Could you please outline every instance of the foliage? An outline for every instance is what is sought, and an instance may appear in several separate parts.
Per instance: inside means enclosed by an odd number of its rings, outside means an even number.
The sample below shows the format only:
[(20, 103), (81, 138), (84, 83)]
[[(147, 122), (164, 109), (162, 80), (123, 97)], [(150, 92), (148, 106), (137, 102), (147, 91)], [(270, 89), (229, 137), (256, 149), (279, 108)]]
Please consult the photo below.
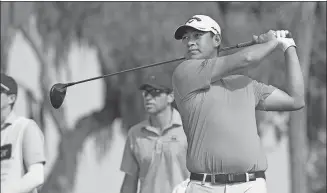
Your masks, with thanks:
[[(208, 14), (218, 21), (222, 28), (223, 47), (250, 40), (253, 34), (257, 35), (272, 29), (288, 29), (293, 32), (297, 30), (300, 22), (297, 17), (301, 12), (301, 2), (174, 2), (36, 2), (17, 2), (13, 3), (1, 2), (1, 69), (5, 70), (6, 51), (10, 46), (12, 34), (12, 28), (19, 28), (24, 32), (26, 37), (34, 47), (44, 68), (45, 75), (40, 78), (44, 94), (44, 101), (34, 101), (32, 92), (28, 92), (32, 102), (41, 109), (38, 113), (42, 122), (44, 114), (51, 111), (46, 100), (47, 89), (65, 71), (67, 75), (66, 79), (70, 79), (70, 73), (66, 63), (69, 51), (73, 43), (78, 43), (82, 46), (89, 46), (97, 50), (98, 58), (101, 65), (102, 75), (134, 67), (177, 58), (181, 56), (180, 44), (173, 39), (174, 29), (194, 14)], [(108, 143), (103, 137), (104, 131), (110, 140), (111, 124), (115, 118), (122, 118), (125, 129), (145, 118), (140, 96), (135, 94), (144, 75), (152, 71), (166, 71), (171, 73), (178, 63), (175, 63), (104, 79), (106, 91), (104, 105), (102, 109), (84, 116), (76, 124), (73, 131), (69, 132), (64, 123), (58, 123), (63, 135), (62, 150), (71, 145), (72, 156), (61, 151), (62, 158), (72, 164), (76, 161), (76, 153), (80, 150), (85, 139), (90, 135), (94, 135), (98, 138), (99, 155), (103, 155), (108, 149)], [(313, 42), (311, 52), (308, 97), (308, 136), (316, 152), (320, 152), (321, 146), (315, 145), (318, 138), (318, 131), (326, 129), (325, 116), (316, 116), (321, 112), (325, 112), (326, 108), (321, 108), (326, 98), (322, 93), (326, 91), (326, 2), (319, 2), (315, 12), (315, 21), (313, 33)], [(266, 83), (272, 84), (285, 90), (285, 70), (283, 58), (279, 52), (275, 52), (269, 57), (257, 68), (250, 71), (249, 75)], [(69, 191), (62, 186), (72, 186), (74, 179), (74, 167), (72, 169), (65, 173), (69, 183), (65, 185), (58, 183), (60, 177), (55, 175), (50, 179), (56, 183), (54, 191), (59, 192)], [(277, 118), (267, 119), (269, 114), (257, 112), (258, 123), (276, 125), (281, 125)], [(283, 126), (275, 126), (279, 140), (285, 132)], [(36, 18), (36, 25), (27, 27), (30, 13)], [(57, 120), (64, 119), (64, 109), (53, 116)], [(318, 155), (325, 160), (326, 156), (318, 153), (311, 156)], [(311, 179), (317, 179), (326, 173), (322, 173)], [(310, 161), (316, 165), (323, 166), (316, 161)], [(233, 50), (222, 54), (230, 54), (237, 50)], [(302, 39), (296, 34), (295, 41)], [(324, 171), (316, 167), (313, 171)], [(96, 128), (91, 133), (90, 128)], [(63, 162), (58, 162), (58, 166)]]

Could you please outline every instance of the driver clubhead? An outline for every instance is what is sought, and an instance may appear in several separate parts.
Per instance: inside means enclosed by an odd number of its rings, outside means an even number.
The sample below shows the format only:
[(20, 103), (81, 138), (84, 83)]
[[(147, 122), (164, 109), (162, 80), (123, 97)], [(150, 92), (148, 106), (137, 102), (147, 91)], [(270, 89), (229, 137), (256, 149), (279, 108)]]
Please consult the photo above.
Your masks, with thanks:
[(53, 85), (50, 91), (50, 101), (52, 106), (56, 109), (57, 109), (62, 105), (66, 95), (66, 89), (67, 91), (66, 84), (58, 83), (54, 85)]

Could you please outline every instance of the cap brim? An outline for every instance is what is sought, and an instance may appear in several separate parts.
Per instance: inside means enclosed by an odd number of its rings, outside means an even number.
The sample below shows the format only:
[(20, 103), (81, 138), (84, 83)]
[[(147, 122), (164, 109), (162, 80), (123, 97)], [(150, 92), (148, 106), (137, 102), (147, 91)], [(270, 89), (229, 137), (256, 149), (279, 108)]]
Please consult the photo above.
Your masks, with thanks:
[(10, 89), (8, 87), (1, 83), (1, 87), (8, 91), (10, 91)]
[(156, 89), (167, 89), (164, 87), (156, 84), (148, 83), (143, 83), (139, 88), (140, 90), (144, 90), (145, 88), (150, 86), (151, 87), (155, 88)]
[(187, 29), (191, 28), (201, 31), (206, 32), (211, 30), (205, 30), (192, 26), (184, 24), (184, 25), (181, 26), (177, 28), (177, 30), (175, 32), (174, 36), (176, 40), (178, 40), (182, 39), (182, 38), (185, 33)]

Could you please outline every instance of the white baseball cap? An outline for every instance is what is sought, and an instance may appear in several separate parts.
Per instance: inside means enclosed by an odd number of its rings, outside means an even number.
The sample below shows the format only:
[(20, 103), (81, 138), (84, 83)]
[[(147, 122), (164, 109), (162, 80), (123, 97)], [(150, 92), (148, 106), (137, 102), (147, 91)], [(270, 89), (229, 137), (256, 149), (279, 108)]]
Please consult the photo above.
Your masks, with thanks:
[(198, 30), (208, 32), (210, 31), (214, 33), (215, 34), (221, 34), (221, 29), (218, 23), (210, 17), (205, 15), (194, 15), (183, 25), (179, 27), (178, 28), (175, 32), (175, 39), (179, 40), (182, 39), (183, 36), (187, 27), (191, 27)]

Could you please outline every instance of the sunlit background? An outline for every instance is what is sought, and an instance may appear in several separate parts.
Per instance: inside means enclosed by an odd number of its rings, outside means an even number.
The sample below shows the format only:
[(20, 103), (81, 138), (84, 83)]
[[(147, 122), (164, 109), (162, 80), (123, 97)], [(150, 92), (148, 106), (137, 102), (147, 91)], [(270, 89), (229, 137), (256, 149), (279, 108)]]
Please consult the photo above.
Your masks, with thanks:
[[(49, 90), (54, 83), (76, 81), (135, 67), (177, 58), (182, 55), (180, 42), (174, 40), (173, 35), (176, 28), (194, 14), (206, 14), (217, 20), (222, 28), (223, 47), (251, 40), (253, 34), (258, 35), (272, 29), (288, 29), (293, 34), (305, 78), (307, 102), (306, 108), (295, 113), (281, 112), (258, 112), (257, 117), (259, 130), (268, 160), (267, 182), (269, 193), (326, 193), (326, 1), (319, 2), (1, 2), (1, 71), (13, 76), (19, 84), (18, 100), (15, 106), (17, 114), (29, 117), (36, 121), (45, 134), (47, 163), (46, 168), (47, 179), (40, 193), (119, 193), (124, 174), (119, 170), (126, 134), (130, 126), (144, 119), (141, 97), (137, 89), (144, 75), (149, 72), (157, 70), (171, 72), (177, 64), (170, 64), (98, 80), (70, 87), (63, 105), (59, 110), (52, 108), (49, 102)], [(284, 89), (286, 84), (284, 60), (281, 52), (276, 51), (257, 68), (249, 72), (249, 76)], [(222, 54), (228, 54), (238, 50), (234, 50)]]

